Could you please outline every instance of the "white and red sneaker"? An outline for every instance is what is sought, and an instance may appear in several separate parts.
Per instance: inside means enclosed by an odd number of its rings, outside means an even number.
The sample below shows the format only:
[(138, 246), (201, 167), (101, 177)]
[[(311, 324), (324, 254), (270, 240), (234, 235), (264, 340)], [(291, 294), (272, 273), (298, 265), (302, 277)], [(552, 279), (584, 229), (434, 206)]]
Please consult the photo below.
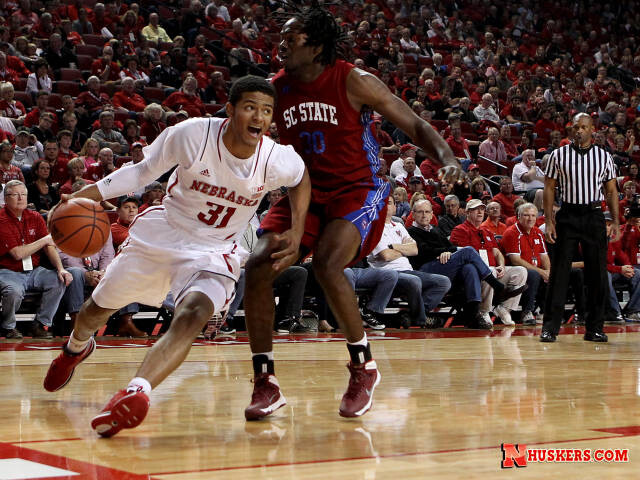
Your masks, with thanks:
[(272, 413), (286, 404), (286, 400), (280, 391), (279, 384), (275, 376), (268, 373), (264, 373), (254, 377), (254, 388), (250, 405), (245, 410), (245, 416), (246, 420), (258, 420)]
[(96, 346), (95, 338), (91, 337), (89, 342), (83, 351), (76, 353), (70, 352), (67, 348), (66, 343), (63, 347), (63, 352), (53, 360), (48, 370), (43, 383), (45, 389), (50, 392), (56, 391), (62, 388), (71, 380), (76, 366), (84, 360), (95, 350)]
[(357, 417), (362, 415), (368, 411), (371, 407), (373, 399), (373, 393), (375, 388), (379, 383), (381, 379), (375, 360), (370, 360), (364, 364), (356, 365), (350, 362), (347, 366), (351, 374), (347, 390), (344, 395), (340, 406), (339, 413), (342, 417)]
[(92, 419), (91, 426), (97, 433), (103, 437), (110, 437), (114, 435), (124, 428), (135, 428), (143, 421), (148, 411), (149, 405), (149, 398), (144, 392), (140, 391), (128, 392), (124, 389), (117, 392), (105, 406), (99, 414)]

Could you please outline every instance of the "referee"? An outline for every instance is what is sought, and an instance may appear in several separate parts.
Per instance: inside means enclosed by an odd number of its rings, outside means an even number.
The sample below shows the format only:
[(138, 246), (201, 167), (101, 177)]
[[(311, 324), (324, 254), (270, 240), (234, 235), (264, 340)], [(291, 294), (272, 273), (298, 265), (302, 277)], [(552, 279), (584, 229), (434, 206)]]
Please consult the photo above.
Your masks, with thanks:
[[(618, 219), (618, 197), (614, 163), (610, 154), (597, 145), (592, 145), (593, 121), (589, 115), (581, 113), (573, 118), (575, 142), (552, 151), (545, 173), (544, 206), (546, 225), (546, 239), (548, 243), (555, 244), (545, 306), (543, 326), (540, 341), (545, 342), (555, 342), (562, 322), (573, 256), (578, 244), (582, 247), (585, 269), (585, 281), (588, 291), (585, 340), (597, 342), (607, 342), (609, 338), (602, 332), (605, 299), (609, 297), (606, 264), (607, 247), (606, 226), (601, 206), (604, 193), (613, 219), (611, 234), (612, 241), (616, 241), (620, 234)], [(553, 218), (554, 194), (557, 186), (562, 206)]]

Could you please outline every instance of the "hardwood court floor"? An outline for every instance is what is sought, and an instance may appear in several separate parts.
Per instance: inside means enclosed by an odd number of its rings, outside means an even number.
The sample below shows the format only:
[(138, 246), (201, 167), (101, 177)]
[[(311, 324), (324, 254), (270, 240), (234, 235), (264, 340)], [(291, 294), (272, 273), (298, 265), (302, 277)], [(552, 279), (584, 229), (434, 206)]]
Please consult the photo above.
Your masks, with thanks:
[[(112, 439), (98, 439), (88, 422), (116, 390), (127, 384), (147, 350), (148, 341), (99, 339), (99, 348), (77, 371), (69, 386), (54, 394), (45, 392), (40, 384), (59, 343), (29, 341), (0, 344), (0, 417), (0, 478), (35, 478), (39, 471), (48, 479), (259, 479), (405, 479), (494, 478), (542, 479), (638, 478), (640, 467), (640, 326), (608, 327), (610, 344), (584, 343), (578, 329), (566, 328), (555, 345), (538, 342), (539, 329), (496, 329), (493, 333), (455, 329), (436, 331), (388, 331), (382, 336), (370, 335), (382, 378), (372, 410), (360, 419), (342, 419), (336, 412), (347, 381), (345, 342), (332, 335), (278, 337), (276, 371), (289, 404), (265, 421), (246, 423), (242, 414), (251, 393), (249, 352), (245, 336), (224, 343), (197, 342), (184, 365), (152, 393), (150, 414), (138, 429), (124, 430)], [(528, 463), (527, 468), (501, 470), (501, 443), (526, 444), (529, 449), (628, 449), (628, 462)]]

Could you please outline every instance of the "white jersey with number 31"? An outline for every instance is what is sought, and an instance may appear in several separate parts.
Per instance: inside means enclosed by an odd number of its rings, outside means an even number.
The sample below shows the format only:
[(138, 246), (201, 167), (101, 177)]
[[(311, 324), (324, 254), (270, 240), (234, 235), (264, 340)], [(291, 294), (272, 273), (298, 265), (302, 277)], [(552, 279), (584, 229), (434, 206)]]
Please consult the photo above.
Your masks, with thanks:
[(139, 185), (147, 185), (177, 164), (176, 169), (171, 176), (167, 186), (167, 194), (163, 201), (169, 223), (173, 226), (201, 239), (228, 242), (241, 235), (255, 212), (264, 194), (281, 186), (294, 187), (300, 182), (304, 173), (304, 162), (291, 146), (282, 146), (265, 136), (259, 143), (253, 156), (247, 159), (238, 159), (227, 150), (222, 137), (228, 123), (228, 119), (210, 118), (194, 118), (168, 128), (150, 145), (144, 148), (144, 160), (138, 164), (122, 168), (96, 183), (104, 198), (111, 198), (125, 194)]

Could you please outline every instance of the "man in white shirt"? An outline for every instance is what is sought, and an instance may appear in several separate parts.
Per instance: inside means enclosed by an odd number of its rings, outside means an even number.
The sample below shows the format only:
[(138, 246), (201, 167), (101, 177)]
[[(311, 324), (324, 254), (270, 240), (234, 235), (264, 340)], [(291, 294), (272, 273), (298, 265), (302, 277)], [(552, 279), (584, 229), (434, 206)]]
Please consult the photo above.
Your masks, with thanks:
[(479, 121), (487, 120), (495, 123), (500, 125), (501, 121), (499, 116), (496, 112), (493, 106), (494, 101), (493, 96), (489, 93), (485, 93), (482, 97), (481, 104), (475, 107), (473, 111), (474, 114)]
[(528, 201), (533, 201), (536, 191), (544, 189), (544, 173), (536, 163), (534, 150), (528, 149), (522, 153), (522, 161), (514, 166), (512, 173), (512, 182), (515, 191), (526, 193), (524, 198)]
[(445, 276), (418, 271), (413, 269), (407, 257), (418, 255), (418, 246), (402, 224), (391, 220), (396, 211), (395, 199), (391, 195), (389, 198), (384, 230), (380, 241), (367, 258), (369, 263), (372, 268), (388, 269), (398, 271), (399, 275), (396, 288), (400, 295), (407, 299), (412, 324), (421, 326), (438, 324), (433, 317), (427, 317), (426, 312), (430, 311), (438, 305), (451, 286), (450, 280)]

